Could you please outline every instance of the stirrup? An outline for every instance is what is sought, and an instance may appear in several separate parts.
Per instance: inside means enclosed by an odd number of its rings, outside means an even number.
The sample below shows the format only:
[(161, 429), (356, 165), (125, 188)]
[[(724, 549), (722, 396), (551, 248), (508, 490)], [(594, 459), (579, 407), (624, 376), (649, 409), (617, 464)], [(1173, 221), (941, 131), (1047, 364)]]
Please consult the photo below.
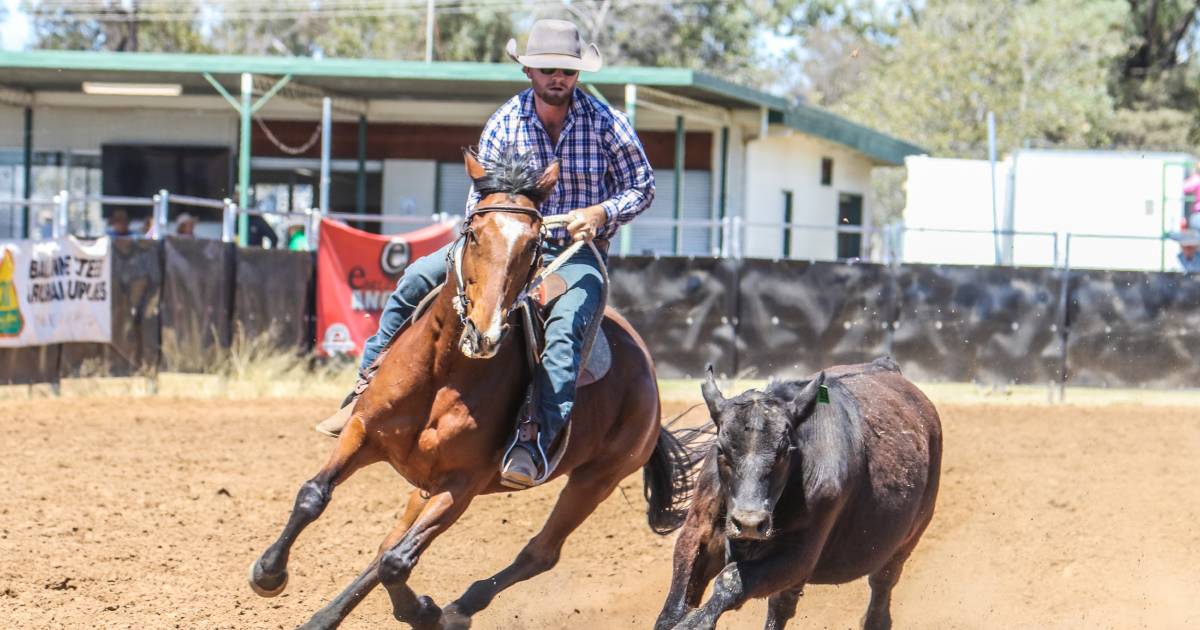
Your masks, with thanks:
[[(549, 476), (548, 469), (549, 460), (541, 446), (539, 424), (528, 417), (520, 423), (501, 459), (501, 473), (500, 484), (511, 489), (524, 489), (538, 485), (543, 482)], [(533, 476), (527, 481), (522, 477), (511, 477), (506, 475), (505, 471), (514, 452), (522, 443), (530, 448), (521, 447), (518, 449), (529, 453), (535, 469)]]

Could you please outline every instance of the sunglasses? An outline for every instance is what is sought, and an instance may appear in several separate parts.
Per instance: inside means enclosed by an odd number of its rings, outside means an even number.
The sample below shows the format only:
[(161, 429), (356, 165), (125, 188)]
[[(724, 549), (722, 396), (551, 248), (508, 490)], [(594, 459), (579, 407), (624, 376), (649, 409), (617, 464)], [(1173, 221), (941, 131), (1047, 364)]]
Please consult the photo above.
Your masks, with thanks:
[(565, 76), (570, 77), (575, 76), (579, 71), (574, 69), (550, 68), (540, 68), (539, 70), (541, 74), (548, 76), (552, 76), (557, 73), (561, 72)]

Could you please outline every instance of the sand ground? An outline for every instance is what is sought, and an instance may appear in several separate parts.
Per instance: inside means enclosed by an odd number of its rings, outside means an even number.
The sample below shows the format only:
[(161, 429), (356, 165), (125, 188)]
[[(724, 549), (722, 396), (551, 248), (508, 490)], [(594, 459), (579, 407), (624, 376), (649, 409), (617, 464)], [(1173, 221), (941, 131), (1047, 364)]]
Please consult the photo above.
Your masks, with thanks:
[[(245, 585), (245, 568), (279, 533), (299, 484), (321, 465), (333, 443), (311, 431), (311, 425), (336, 404), (335, 398), (222, 400), (217, 398), (103, 396), (0, 400), (5, 488), (0, 494), (0, 628), (295, 628), (363, 568), (402, 510), (408, 486), (384, 464), (365, 469), (340, 488), (323, 517), (303, 534), (292, 555), (290, 590), (276, 599), (260, 599)], [(942, 489), (934, 519), (897, 588), (893, 610), (897, 628), (1200, 628), (1200, 408), (1182, 399), (1152, 405), (1074, 392), (1064, 406), (1041, 403), (1036, 398), (996, 401), (935, 393), (946, 434)], [(640, 475), (634, 475), (572, 536), (556, 569), (508, 591), (475, 619), (475, 628), (650, 628), (668, 588), (673, 537), (656, 537), (645, 525)], [(505, 566), (540, 525), (559, 490), (556, 484), (514, 495), (483, 497), (424, 556), (410, 583), (445, 605), (471, 582)], [(838, 587), (809, 587), (792, 627), (847, 628), (856, 626), (868, 600), (865, 579)], [(355, 629), (397, 627), (382, 589), (369, 596), (342, 627)], [(757, 601), (723, 618), (721, 628), (760, 628), (765, 606)]]

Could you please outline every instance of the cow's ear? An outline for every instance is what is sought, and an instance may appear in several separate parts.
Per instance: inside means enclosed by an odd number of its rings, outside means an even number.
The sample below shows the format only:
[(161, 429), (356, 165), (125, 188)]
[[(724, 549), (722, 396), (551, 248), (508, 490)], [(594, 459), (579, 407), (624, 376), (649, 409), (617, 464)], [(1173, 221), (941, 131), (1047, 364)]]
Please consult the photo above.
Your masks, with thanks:
[(798, 425), (811, 415), (816, 404), (828, 404), (828, 390), (825, 384), (825, 373), (822, 371), (804, 387), (791, 403), (791, 417), (793, 425)]
[(702, 393), (709, 410), (710, 416), (714, 423), (719, 427), (720, 409), (725, 400), (716, 383), (713, 372), (713, 367), (710, 363), (706, 369), (706, 377), (705, 381), (702, 385)]

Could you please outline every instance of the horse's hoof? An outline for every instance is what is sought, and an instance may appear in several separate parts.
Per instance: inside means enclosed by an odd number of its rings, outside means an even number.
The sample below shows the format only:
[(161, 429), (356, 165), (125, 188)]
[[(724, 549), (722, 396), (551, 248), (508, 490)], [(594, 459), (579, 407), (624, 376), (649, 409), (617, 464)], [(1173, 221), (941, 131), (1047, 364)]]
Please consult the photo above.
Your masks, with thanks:
[(438, 630), (442, 627), (443, 613), (442, 609), (438, 607), (432, 598), (426, 595), (418, 596), (419, 608), (414, 617), (410, 622), (414, 629), (419, 630)]
[(266, 598), (276, 597), (286, 589), (288, 582), (288, 573), (286, 570), (279, 576), (272, 577), (261, 574), (258, 568), (258, 561), (256, 560), (250, 565), (248, 573), (248, 581), (251, 588), (257, 595)]
[(442, 614), (442, 630), (468, 630), (471, 626), (471, 617), (458, 612), (447, 607)]

